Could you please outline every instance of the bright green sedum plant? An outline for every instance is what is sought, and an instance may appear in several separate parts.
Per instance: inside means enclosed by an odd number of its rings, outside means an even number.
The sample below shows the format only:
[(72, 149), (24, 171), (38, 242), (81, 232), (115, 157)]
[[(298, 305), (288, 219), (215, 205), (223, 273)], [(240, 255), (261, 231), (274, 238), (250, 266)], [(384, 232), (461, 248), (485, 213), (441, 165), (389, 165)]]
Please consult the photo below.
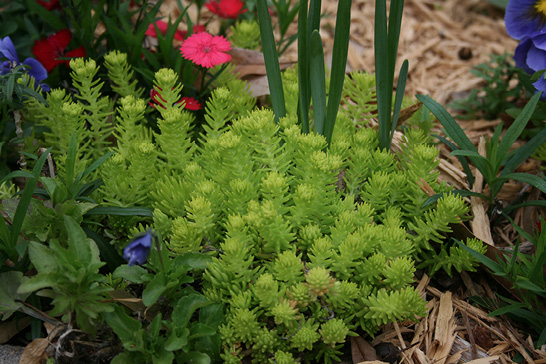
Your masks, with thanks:
[[(438, 248), (445, 253), (433, 263), (434, 269), (472, 269), (472, 261), (452, 255), (453, 249), (444, 241), (452, 223), (460, 223), (469, 211), (464, 201), (438, 180), (438, 150), (426, 142), (427, 136), (419, 130), (408, 129), (399, 155), (379, 149), (379, 135), (374, 129), (361, 127), (365, 119), (350, 116), (344, 108), (337, 116), (337, 129), (329, 145), (323, 135), (303, 133), (298, 122), (298, 92), (287, 93), (287, 105), (294, 105), (278, 123), (272, 111), (256, 109), (246, 88), (231, 80), (219, 85), (206, 104), (206, 123), (200, 131), (193, 130), (193, 116), (177, 103), (182, 88), (174, 71), (162, 68), (155, 75), (155, 87), (164, 101), (154, 112), (159, 130), (151, 130), (142, 123), (147, 104), (130, 94), (121, 98), (115, 111), (110, 111), (111, 134), (98, 130), (95, 138), (81, 140), (82, 164), (93, 154), (84, 150), (113, 136), (117, 142), (102, 152), (115, 152), (98, 170), (104, 184), (92, 196), (97, 203), (118, 207), (139, 206), (153, 211), (152, 219), (143, 219), (130, 233), (142, 232), (151, 227), (161, 235), (170, 253), (136, 275), (124, 267), (114, 275), (145, 286), (143, 297), (145, 305), (168, 304), (176, 308), (179, 301), (194, 294), (186, 289), (179, 290), (178, 276), (189, 274), (187, 269), (178, 270), (178, 264), (164, 264), (169, 255), (177, 261), (189, 253), (209, 256), (210, 260), (203, 273), (183, 281), (200, 289), (209, 303), (222, 304), (225, 309), (223, 323), (219, 327), (222, 361), (239, 363), (248, 355), (256, 362), (305, 360), (336, 361), (348, 336), (366, 332), (373, 335), (383, 324), (398, 320), (415, 319), (426, 314), (424, 301), (412, 285), (416, 264), (437, 256)], [(167, 316), (155, 317), (148, 328), (117, 309), (106, 316), (128, 349), (146, 339), (146, 330), (157, 330)], [(187, 335), (167, 327), (153, 347), (143, 345), (128, 356), (133, 360), (140, 355), (173, 357), (165, 346), (172, 335)], [(59, 118), (68, 130), (82, 128), (80, 119), (66, 117), (71, 100), (51, 97), (48, 101), (60, 114)], [(437, 192), (445, 195), (434, 204), (424, 205), (428, 197), (419, 185), (423, 180)], [(131, 85), (130, 69), (114, 65), (118, 84)], [(90, 80), (82, 93), (100, 98), (100, 84)], [(283, 84), (297, 91), (297, 76), (287, 73)], [(100, 110), (100, 101), (91, 99), (86, 102)]]

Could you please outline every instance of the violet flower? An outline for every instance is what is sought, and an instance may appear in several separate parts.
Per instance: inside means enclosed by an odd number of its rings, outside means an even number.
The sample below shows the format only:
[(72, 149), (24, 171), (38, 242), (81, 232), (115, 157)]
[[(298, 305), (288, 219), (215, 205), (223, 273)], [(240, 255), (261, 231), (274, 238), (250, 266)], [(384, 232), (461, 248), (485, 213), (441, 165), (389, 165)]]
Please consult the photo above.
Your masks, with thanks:
[[(518, 44), (515, 51), (514, 58), (517, 67), (522, 69), (530, 74), (546, 69), (546, 30), (542, 33), (536, 33), (525, 38)], [(533, 83), (534, 86), (537, 91), (543, 91), (542, 100), (546, 99), (546, 80), (543, 74), (538, 80)]]
[[(1, 63), (0, 75), (4, 75), (12, 72), (17, 65), (21, 64), (15, 48), (9, 36), (0, 39), (0, 59), (3, 58), (8, 59)], [(50, 91), (50, 87), (46, 84), (40, 82), (47, 78), (48, 74), (45, 68), (40, 62), (33, 58), (26, 58), (22, 64), (24, 65), (28, 75), (34, 77), (35, 80), (39, 85), (43, 91)]]
[(145, 263), (151, 249), (153, 240), (153, 236), (151, 232), (147, 232), (146, 234), (135, 239), (125, 248), (123, 254), (123, 258), (127, 261), (129, 266), (137, 265), (141, 265)]
[(521, 40), (531, 35), (542, 31), (546, 31), (546, 1), (542, 0), (509, 0), (505, 13), (505, 24), (508, 35), (517, 40)]

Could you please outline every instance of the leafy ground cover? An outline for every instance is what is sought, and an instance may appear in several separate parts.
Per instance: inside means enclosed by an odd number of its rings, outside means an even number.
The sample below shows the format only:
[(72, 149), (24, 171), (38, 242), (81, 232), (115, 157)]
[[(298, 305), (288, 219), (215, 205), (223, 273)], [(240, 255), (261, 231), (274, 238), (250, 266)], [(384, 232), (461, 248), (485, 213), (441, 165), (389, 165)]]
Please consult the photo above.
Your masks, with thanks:
[[(308, 32), (309, 54), (294, 50), (300, 7), (285, 1), (272, 2), (269, 14), (277, 39), (259, 37), (260, 27), (251, 21), (266, 13), (265, 2), (212, 1), (188, 7), (178, 1), (150, 4), (142, 11), (125, 1), (115, 5), (133, 12), (134, 20), (106, 11), (95, 18), (80, 19), (66, 7), (54, 10), (55, 1), (35, 5), (23, 23), (31, 38), (11, 32), (20, 57), (7, 57), (5, 38), (1, 50), (10, 62), (2, 92), (15, 98), (3, 105), (6, 134), (28, 137), (5, 141), (6, 151), (25, 151), (7, 155), (27, 168), (10, 174), (27, 182), (3, 186), (2, 279), (4, 327), (13, 327), (9, 341), (27, 344), (24, 362), (52, 361), (125, 362), (241, 362), (356, 362), (378, 360), (423, 363), (434, 361), (527, 362), (544, 360), (544, 235), (541, 231), (544, 185), (540, 171), (544, 133), (543, 106), (504, 51), (513, 52), (517, 43), (506, 35), (473, 49), (477, 29), (504, 31), (501, 10), (489, 5), (447, 1), (434, 5), (408, 0), (400, 40), (399, 65), (376, 71), (392, 83), (404, 59), (410, 59), (405, 100), (377, 86), (374, 77), (358, 71), (340, 78), (339, 56), (332, 56), (332, 75), (321, 80), (323, 51), (328, 59), (330, 34), (347, 2), (340, 2), (322, 21), (312, 1), (307, 22), (320, 22), (322, 32)], [(53, 49), (56, 57), (78, 57), (84, 51), (98, 61), (42, 62), (50, 75), (48, 87), (63, 79), (63, 89), (40, 95), (17, 80), (26, 74), (14, 64), (30, 56), (24, 42), (46, 30), (29, 27), (32, 16), (46, 14), (43, 9), (64, 14), (80, 44), (58, 31), (35, 44), (38, 54)], [(358, 47), (373, 47), (373, 43), (355, 42), (367, 25), (357, 21), (356, 30), (349, 39), (348, 65), (371, 72)], [(301, 62), (272, 83), (271, 58), (280, 52), (282, 68), (303, 55), (310, 60), (307, 72)], [(353, 2), (351, 19), (373, 19), (373, 1)], [(233, 49), (220, 34), (241, 47), (254, 48), (262, 41), (266, 62), (254, 53)], [(472, 35), (457, 41), (453, 35), (461, 30), (456, 18), (467, 19)], [(398, 132), (389, 128), (390, 103), (400, 115)], [(127, 30), (136, 18), (135, 38), (113, 29), (120, 23)], [(310, 93), (297, 79), (310, 72)], [(105, 26), (107, 32), (92, 29), (99, 42), (89, 36), (90, 24)], [(434, 32), (425, 45), (411, 36)], [(273, 112), (251, 111), (255, 103), (272, 107)], [(232, 59), (240, 78), (228, 75), (232, 66), (221, 66)], [(173, 16), (168, 23), (152, 22), (161, 13)], [(338, 102), (326, 103), (337, 92), (342, 99), (336, 119)], [(449, 100), (457, 122), (442, 107)], [(336, 121), (336, 132), (328, 134), (328, 119)], [(333, 50), (343, 44), (332, 31)], [(305, 120), (318, 134), (305, 135)], [(313, 99), (312, 113), (300, 108)], [(266, 82), (274, 92), (257, 92)], [(62, 27), (49, 16), (48, 27)], [(429, 113), (411, 95), (432, 94), (418, 97)], [(251, 87), (240, 80), (241, 72)]]

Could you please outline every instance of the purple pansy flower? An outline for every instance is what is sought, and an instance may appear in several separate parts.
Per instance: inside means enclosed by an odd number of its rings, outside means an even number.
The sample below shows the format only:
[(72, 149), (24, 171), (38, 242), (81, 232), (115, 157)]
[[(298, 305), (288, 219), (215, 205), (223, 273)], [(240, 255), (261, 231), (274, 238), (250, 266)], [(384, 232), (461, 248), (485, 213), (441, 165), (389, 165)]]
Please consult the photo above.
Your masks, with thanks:
[[(546, 69), (546, 29), (544, 32), (536, 33), (525, 38), (519, 43), (515, 51), (514, 58), (517, 67), (522, 69), (530, 74)], [(537, 91), (546, 91), (546, 80), (543, 74), (537, 81), (533, 83)], [(546, 99), (546, 93), (543, 93), (541, 99)]]
[(141, 265), (145, 263), (151, 249), (153, 238), (152, 232), (147, 232), (146, 234), (135, 239), (125, 248), (123, 254), (123, 258), (127, 261), (129, 266), (137, 265)]
[(546, 28), (546, 0), (509, 0), (506, 8), (505, 17), (505, 23), (508, 35), (517, 40), (520, 40), (535, 33), (540, 32)]
[[(1, 66), (0, 73), (2, 75), (12, 72), (13, 68), (21, 63), (20, 62), (15, 48), (9, 36), (7, 36), (0, 40), (0, 59), (4, 58), (8, 60), (3, 61)], [(43, 91), (50, 91), (50, 87), (46, 84), (40, 82), (47, 78), (48, 74), (44, 66), (40, 62), (33, 58), (26, 58), (22, 64), (25, 65), (28, 75), (32, 76), (39, 85)]]

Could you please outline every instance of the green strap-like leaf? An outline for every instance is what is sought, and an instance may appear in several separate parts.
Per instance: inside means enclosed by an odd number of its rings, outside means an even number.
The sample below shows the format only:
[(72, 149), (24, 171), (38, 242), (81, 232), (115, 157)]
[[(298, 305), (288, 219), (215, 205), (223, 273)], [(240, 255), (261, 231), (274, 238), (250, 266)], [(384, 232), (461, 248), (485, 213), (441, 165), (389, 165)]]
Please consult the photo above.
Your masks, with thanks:
[(408, 73), (409, 64), (407, 60), (404, 60), (400, 72), (397, 84), (396, 94), (393, 115), (391, 128), (389, 142), (387, 149), (390, 149), (390, 145), (395, 132), (398, 121), (398, 119), (401, 109), (405, 90)]
[(546, 141), (546, 129), (542, 129), (537, 135), (530, 140), (517, 150), (515, 154), (509, 159), (500, 175), (501, 176), (512, 172), (532, 154), (535, 152), (538, 147)]
[(322, 41), (318, 30), (314, 30), (311, 35), (310, 52), (310, 67), (311, 92), (313, 108), (315, 132), (321, 135), (324, 135), (324, 126), (326, 111), (326, 94), (325, 77), (324, 58)]
[(509, 173), (511, 174), (506, 174), (502, 176), (502, 179), (512, 179), (526, 183), (527, 183), (535, 187), (541, 191), (545, 193), (546, 193), (546, 181), (542, 178), (535, 175), (530, 174), (526, 173)]
[(331, 141), (338, 112), (345, 78), (349, 41), (350, 29), (351, 7), (352, 0), (339, 0), (338, 4), (336, 20), (336, 26), (334, 38), (333, 53), (335, 56), (332, 60), (331, 74), (327, 108), (326, 112), (325, 127), (324, 134), (329, 145)]
[(504, 159), (507, 154), (509, 149), (514, 143), (521, 134), (526, 126), (529, 120), (532, 115), (537, 104), (539, 100), (541, 93), (537, 93), (532, 97), (523, 109), (519, 114), (511, 126), (507, 130), (502, 139), (500, 143), (497, 151), (497, 155), (500, 161)]
[(262, 51), (263, 51), (271, 99), (276, 122), (278, 123), (279, 119), (285, 116), (286, 110), (279, 63), (275, 43), (271, 21), (266, 0), (257, 0), (258, 17), (262, 42)]
[(310, 104), (309, 85), (309, 67), (308, 63), (309, 55), (308, 51), (307, 14), (307, 10), (308, 0), (301, 0), (298, 21), (298, 85), (299, 89), (298, 110), (298, 119), (303, 133), (309, 133), (309, 116), (308, 112)]

